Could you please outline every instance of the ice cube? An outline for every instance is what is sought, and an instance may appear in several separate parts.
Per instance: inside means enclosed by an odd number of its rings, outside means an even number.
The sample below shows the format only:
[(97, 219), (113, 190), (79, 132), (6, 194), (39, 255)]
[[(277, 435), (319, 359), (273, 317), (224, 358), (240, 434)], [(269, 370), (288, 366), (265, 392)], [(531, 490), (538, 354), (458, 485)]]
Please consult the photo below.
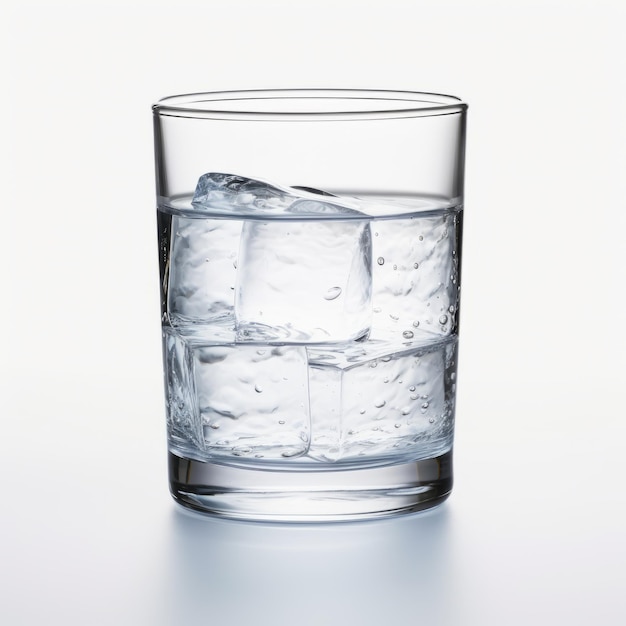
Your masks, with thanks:
[(184, 454), (194, 453), (198, 450), (203, 449), (204, 443), (202, 428), (199, 418), (195, 398), (195, 391), (191, 355), (186, 344), (178, 334), (170, 327), (164, 327), (162, 332), (163, 342), (163, 354), (165, 381), (166, 411), (168, 438), (171, 446)]
[(258, 462), (265, 460), (283, 460), (303, 455), (308, 449), (310, 426), (308, 402), (307, 362), (305, 348), (296, 346), (270, 346), (223, 344), (209, 344), (206, 339), (193, 336), (183, 336), (174, 329), (166, 328), (163, 333), (166, 356), (167, 402), (170, 446), (198, 460), (248, 458)]
[(452, 444), (454, 412), (454, 374), (456, 367), (456, 337), (425, 345), (415, 342), (405, 342), (394, 346), (386, 342), (372, 341), (362, 345), (308, 347), (311, 424), (311, 442), (309, 457), (323, 461), (355, 461), (406, 455), (415, 460), (437, 456), (449, 450)]
[(392, 220), (381, 220), (373, 223), (373, 293), (372, 298), (373, 314), (371, 338), (409, 337), (418, 329), (441, 335), (453, 334), (457, 327), (458, 290), (458, 245), (461, 227), (461, 213), (448, 212), (443, 214)]
[[(360, 216), (364, 214), (357, 209), (358, 203), (355, 199), (343, 199), (324, 191), (306, 187), (283, 187), (260, 180), (229, 174), (212, 172), (200, 176), (192, 202), (193, 208), (200, 211), (206, 211), (212, 214), (223, 214), (243, 216), (270, 215), (275, 218), (289, 218), (293, 213), (303, 217), (317, 217), (321, 214), (328, 214), (352, 216)], [(319, 202), (320, 197), (326, 198), (327, 202)]]
[(357, 217), (365, 215), (362, 212), (356, 209), (333, 202), (322, 202), (317, 200), (305, 199), (297, 199), (286, 209), (289, 214), (297, 215), (303, 217), (309, 217), (332, 216), (336, 218), (340, 218), (344, 216), (355, 216)]
[(235, 302), (238, 338), (243, 341), (288, 340), (294, 342), (334, 342), (360, 338), (367, 335), (371, 321), (371, 239), (369, 222), (360, 220), (250, 221), (245, 222), (242, 231)]
[(309, 438), (309, 420), (307, 366), (305, 348), (290, 346), (266, 346), (262, 348), (252, 345), (235, 345), (231, 346), (201, 346), (193, 351), (200, 417), (202, 421), (206, 449), (212, 457), (246, 456), (269, 459), (291, 458), (307, 453)]
[(292, 203), (295, 198), (286, 190), (262, 181), (231, 174), (213, 172), (205, 174), (199, 178), (192, 203), (195, 209), (209, 209), (213, 211), (223, 210), (230, 213), (248, 210), (263, 210), (272, 211), (278, 209), (284, 209)]
[(224, 316), (233, 315), (237, 260), (241, 229), (241, 222), (232, 220), (193, 218), (174, 216), (172, 220), (172, 232), (167, 303), (169, 318), (173, 325), (205, 322)]

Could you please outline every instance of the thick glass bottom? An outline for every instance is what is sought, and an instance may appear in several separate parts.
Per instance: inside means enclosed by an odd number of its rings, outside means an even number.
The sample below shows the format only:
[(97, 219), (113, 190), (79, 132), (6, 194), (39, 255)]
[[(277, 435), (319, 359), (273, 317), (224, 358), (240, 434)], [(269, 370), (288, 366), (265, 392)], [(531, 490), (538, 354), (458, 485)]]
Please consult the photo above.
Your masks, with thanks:
[(452, 487), (452, 450), (438, 457), (377, 467), (331, 471), (292, 471), (252, 468), (197, 461), (169, 453), (169, 472), (171, 493), (179, 504), (199, 512), (218, 517), (256, 521), (308, 522), (351, 521), (389, 517), (426, 510), (442, 503), (448, 496)]

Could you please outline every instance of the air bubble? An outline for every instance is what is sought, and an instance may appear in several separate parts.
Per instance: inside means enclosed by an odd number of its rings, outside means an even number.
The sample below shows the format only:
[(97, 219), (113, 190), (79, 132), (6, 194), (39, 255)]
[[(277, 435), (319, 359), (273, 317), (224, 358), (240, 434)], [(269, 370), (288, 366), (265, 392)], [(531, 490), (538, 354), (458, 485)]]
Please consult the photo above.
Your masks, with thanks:
[(420, 322), (419, 321), (415, 321), (412, 323), (413, 327), (418, 328), (420, 324)]
[(381, 361), (387, 363), (385, 362), (389, 362), (391, 360), (391, 356), (385, 356), (381, 358)]
[(397, 266), (395, 263), (393, 266), (394, 271), (395, 270), (397, 270)]
[(324, 296), (324, 299), (329, 301), (334, 300), (340, 296), (342, 292), (341, 288), (337, 286), (333, 287), (331, 287)]
[(392, 320), (397, 321), (399, 320), (399, 316), (393, 315), (394, 314), (389, 314), (389, 316)]
[(266, 351), (261, 349), (259, 350), (257, 350), (257, 354), (262, 356), (263, 355), (264, 355)]
[(421, 235), (418, 237), (419, 241), (423, 241), (423, 239), (424, 239), (422, 235)]
[(386, 405), (386, 401), (384, 400), (377, 400), (376, 402), (375, 400), (374, 406), (377, 408), (381, 408), (385, 406)]
[(361, 415), (365, 414), (366, 410), (365, 409), (361, 409), (360, 412)]
[(285, 420), (279, 420), (278, 423), (279, 425), (283, 425), (285, 424)]
[(419, 265), (418, 263), (414, 263), (413, 265), (414, 269), (418, 269)]
[(216, 430), (220, 428), (220, 424), (218, 423), (210, 423), (209, 425), (212, 429)]
[(416, 389), (416, 387), (414, 386), (410, 386), (409, 389), (409, 391), (414, 392)]
[(389, 382), (389, 378), (384, 378), (383, 380), (383, 384), (384, 382), (385, 384)]
[(369, 367), (372, 368), (376, 368), (377, 366), (377, 361), (372, 361), (371, 363), (370, 361)]
[(450, 313), (454, 313), (455, 312), (455, 308), (454, 305), (450, 305), (448, 309), (448, 310)]
[(433, 418), (429, 418), (429, 422), (430, 424), (434, 424), (435, 423), (435, 419)]
[(444, 325), (448, 322), (448, 318), (447, 315), (441, 315), (439, 319), (439, 323), (442, 325)]
[(402, 334), (404, 338), (409, 339), (413, 338), (414, 337), (414, 333), (412, 331), (408, 330), (407, 330), (402, 333)]
[(420, 397), (418, 396), (420, 395), (414, 394), (410, 396), (410, 399), (412, 400), (416, 400)]
[(377, 261), (378, 265), (383, 266), (385, 261), (383, 257), (378, 257)]
[(257, 393), (262, 393), (263, 391), (263, 387), (257, 384), (254, 388)]
[(394, 427), (398, 429), (399, 427), (400, 429), (402, 425), (398, 423), (394, 424)]
[(233, 265), (234, 269), (237, 269), (237, 261), (233, 261)]
[(373, 310), (374, 313), (380, 313), (382, 309), (379, 307), (374, 307)]
[(408, 407), (406, 407), (402, 409), (401, 414), (404, 416), (409, 415), (411, 411), (412, 410)]

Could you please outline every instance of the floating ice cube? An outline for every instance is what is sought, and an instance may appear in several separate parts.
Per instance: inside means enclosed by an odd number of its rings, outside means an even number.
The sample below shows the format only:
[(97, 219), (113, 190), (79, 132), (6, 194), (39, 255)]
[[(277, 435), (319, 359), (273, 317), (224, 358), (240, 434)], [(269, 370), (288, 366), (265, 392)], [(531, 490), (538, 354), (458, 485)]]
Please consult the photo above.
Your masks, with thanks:
[(368, 333), (371, 320), (371, 239), (369, 223), (361, 220), (325, 220), (319, 221), (304, 220), (300, 221), (247, 221), (243, 226), (239, 259), (235, 304), (238, 338), (243, 341), (287, 340), (297, 342), (334, 342), (360, 338)]
[(241, 230), (241, 222), (231, 220), (194, 218), (176, 216), (172, 218), (172, 235), (169, 271), (168, 300), (167, 304), (170, 321), (174, 325), (189, 323), (202, 323), (222, 316), (233, 315), (237, 260)]
[(260, 211), (274, 211), (278, 209), (284, 209), (292, 203), (295, 198), (289, 191), (262, 181), (251, 179), (236, 175), (215, 172), (205, 174), (199, 179), (192, 202), (192, 206), (197, 209), (209, 209), (213, 211), (221, 210), (230, 213), (239, 213), (243, 210)]
[(287, 212), (292, 215), (308, 217), (314, 217), (331, 216), (338, 218), (352, 216), (359, 217), (364, 215), (361, 211), (345, 206), (340, 205), (333, 202), (322, 202), (317, 200), (305, 199), (297, 199), (287, 208)]
[(183, 337), (175, 329), (165, 328), (164, 335), (169, 438), (173, 448), (200, 460), (227, 458), (250, 458), (257, 462), (297, 457), (305, 454), (308, 448), (310, 426), (309, 419), (307, 365), (305, 347), (289, 346), (263, 346), (234, 344), (208, 345), (206, 340), (191, 336)]
[[(288, 218), (295, 214), (301, 217), (318, 217), (323, 214), (354, 216), (363, 216), (362, 212), (357, 209), (358, 201), (340, 198), (326, 192), (308, 187), (283, 187), (263, 181), (230, 174), (212, 172), (200, 176), (192, 202), (194, 209), (215, 214), (226, 214), (232, 216), (256, 216), (267, 215), (276, 218)], [(321, 203), (320, 198), (326, 199)]]
[(452, 444), (454, 409), (453, 381), (456, 364), (456, 337), (421, 346), (411, 341), (396, 345), (394, 350), (388, 343), (372, 341), (362, 345), (344, 346), (308, 347), (311, 429), (310, 457), (322, 461), (354, 461), (405, 454), (413, 459), (434, 457), (449, 450)]
[(442, 214), (393, 220), (381, 220), (373, 223), (373, 293), (372, 297), (373, 315), (371, 338), (408, 337), (418, 329), (442, 335), (448, 335), (456, 331), (458, 299), (458, 243), (460, 235), (460, 213), (450, 212)]

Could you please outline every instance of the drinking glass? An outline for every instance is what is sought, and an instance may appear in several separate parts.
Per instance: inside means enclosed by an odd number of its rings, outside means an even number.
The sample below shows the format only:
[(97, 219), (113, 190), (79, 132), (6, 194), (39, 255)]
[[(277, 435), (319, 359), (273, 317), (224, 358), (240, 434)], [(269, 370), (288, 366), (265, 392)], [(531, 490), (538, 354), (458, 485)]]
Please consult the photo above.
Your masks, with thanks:
[(208, 514), (238, 519), (309, 522), (375, 518), (423, 510), (444, 502), (451, 490), (457, 361), (466, 105), (456, 97), (420, 92), (333, 89), (212, 92), (169, 97), (153, 105), (154, 121), (163, 354), (170, 489), (177, 503)]

